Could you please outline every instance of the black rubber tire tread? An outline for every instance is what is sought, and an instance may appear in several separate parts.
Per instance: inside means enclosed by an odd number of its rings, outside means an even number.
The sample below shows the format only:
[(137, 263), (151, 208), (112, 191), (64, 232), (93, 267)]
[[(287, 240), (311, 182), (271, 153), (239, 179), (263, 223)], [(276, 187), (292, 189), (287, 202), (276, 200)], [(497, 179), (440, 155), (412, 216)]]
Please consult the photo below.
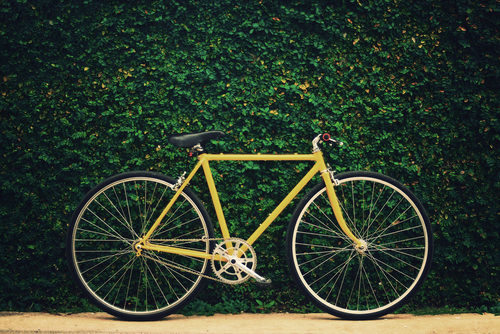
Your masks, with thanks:
[(313, 196), (324, 188), (325, 184), (321, 182), (314, 186), (298, 204), (289, 223), (286, 242), (287, 246), (287, 259), (290, 272), (295, 282), (300, 288), (305, 296), (315, 305), (325, 312), (344, 319), (351, 320), (367, 320), (374, 319), (393, 312), (405, 303), (417, 292), (428, 273), (430, 269), (433, 255), (433, 243), (432, 230), (428, 215), (423, 205), (414, 194), (399, 182), (392, 178), (379, 173), (364, 171), (354, 171), (350, 172), (346, 172), (335, 175), (335, 179), (341, 180), (354, 177), (369, 177), (379, 179), (389, 183), (403, 191), (415, 204), (422, 215), (428, 234), (428, 254), (424, 270), (417, 283), (412, 290), (400, 301), (394, 305), (384, 310), (365, 314), (354, 314), (341, 312), (331, 308), (319, 301), (310, 293), (301, 280), (294, 264), (292, 247), (293, 237), (293, 233), (295, 226), (298, 222), (299, 216), (305, 206)]
[[(109, 307), (93, 297), (78, 277), (77, 271), (72, 254), (72, 237), (75, 224), (81, 210), (89, 200), (93, 196), (103, 188), (110, 184), (120, 180), (135, 177), (147, 177), (159, 179), (167, 182), (171, 184), (175, 184), (176, 180), (168, 176), (158, 173), (147, 171), (133, 171), (118, 174), (110, 177), (100, 183), (86, 194), (72, 216), (68, 229), (66, 239), (66, 256), (69, 269), (73, 278), (84, 294), (92, 303), (104, 311), (108, 313), (124, 320), (135, 321), (151, 321), (160, 319), (179, 310), (195, 297), (206, 284), (206, 279), (202, 278), (193, 291), (182, 301), (178, 304), (165, 310), (160, 310), (154, 313), (148, 314), (133, 314), (123, 313)], [(210, 239), (214, 237), (214, 232), (210, 217), (199, 198), (189, 189), (185, 188), (183, 191), (197, 206), (205, 221)], [(212, 240), (209, 246), (210, 253), (213, 250), (214, 244)], [(210, 265), (206, 265), (204, 274), (210, 271)]]

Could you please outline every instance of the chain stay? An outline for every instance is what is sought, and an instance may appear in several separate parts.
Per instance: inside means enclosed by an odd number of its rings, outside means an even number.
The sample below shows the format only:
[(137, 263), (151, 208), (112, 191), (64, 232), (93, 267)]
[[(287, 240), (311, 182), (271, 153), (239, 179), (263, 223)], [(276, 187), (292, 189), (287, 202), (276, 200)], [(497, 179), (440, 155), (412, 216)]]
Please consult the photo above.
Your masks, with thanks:
[[(154, 258), (142, 253), (141, 256), (151, 260), (159, 263), (165, 266), (169, 267), (196, 275), (208, 279), (218, 282), (227, 284), (226, 282), (218, 278), (203, 274), (203, 273), (192, 270), (191, 269), (179, 266)], [(216, 241), (227, 240), (224, 238), (204, 238), (200, 239), (156, 239), (154, 240), (165, 242), (197, 242)]]

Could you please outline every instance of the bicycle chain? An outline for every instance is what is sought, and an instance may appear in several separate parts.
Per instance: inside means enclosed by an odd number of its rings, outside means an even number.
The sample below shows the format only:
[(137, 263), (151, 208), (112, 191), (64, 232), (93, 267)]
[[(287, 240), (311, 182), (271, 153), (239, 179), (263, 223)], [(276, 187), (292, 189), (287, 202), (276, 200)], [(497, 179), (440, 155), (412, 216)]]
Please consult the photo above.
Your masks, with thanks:
[[(221, 283), (230, 284), (218, 278), (203, 274), (203, 273), (192, 270), (188, 268), (181, 267), (170, 263), (165, 262), (159, 259), (156, 259), (146, 255), (143, 252), (142, 256), (151, 260), (172, 268), (176, 269), (196, 275), (208, 279)], [(168, 242), (173, 242), (171, 241), (180, 242), (189, 242), (204, 241), (202, 242), (209, 241), (214, 241), (225, 240), (225, 238), (204, 238), (200, 239), (155, 239), (155, 241)]]

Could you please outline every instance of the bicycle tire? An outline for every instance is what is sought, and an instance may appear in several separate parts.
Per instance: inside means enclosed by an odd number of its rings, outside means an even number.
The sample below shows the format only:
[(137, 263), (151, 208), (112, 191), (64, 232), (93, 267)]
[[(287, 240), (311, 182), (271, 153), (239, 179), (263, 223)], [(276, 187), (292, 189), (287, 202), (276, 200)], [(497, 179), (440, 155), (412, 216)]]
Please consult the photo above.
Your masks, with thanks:
[[(101, 309), (117, 317), (128, 320), (155, 320), (177, 311), (196, 295), (205, 281), (199, 274), (205, 274), (209, 269), (209, 260), (193, 258), (179, 255), (144, 250), (138, 257), (133, 245), (146, 233), (173, 195), (171, 188), (175, 183), (174, 179), (160, 174), (146, 171), (124, 173), (108, 178), (87, 193), (74, 213), (70, 221), (66, 242), (66, 254), (70, 270), (77, 283), (91, 301)], [(176, 202), (149, 240), (154, 243), (211, 252), (213, 246), (212, 242), (201, 238), (213, 238), (213, 227), (209, 217), (200, 200), (188, 189), (184, 189)]]
[(361, 252), (355, 249), (354, 244), (340, 229), (335, 219), (327, 197), (324, 183), (317, 184), (299, 203), (289, 224), (287, 235), (287, 251), (289, 268), (295, 281), (309, 299), (323, 311), (345, 319), (360, 320), (377, 318), (393, 311), (404, 304), (415, 293), (422, 283), (430, 268), (433, 250), (432, 232), (428, 216), (423, 206), (413, 193), (396, 180), (378, 173), (360, 171), (339, 174), (335, 176), (339, 183), (335, 189), (346, 223), (356, 236), (366, 241), (368, 250)]

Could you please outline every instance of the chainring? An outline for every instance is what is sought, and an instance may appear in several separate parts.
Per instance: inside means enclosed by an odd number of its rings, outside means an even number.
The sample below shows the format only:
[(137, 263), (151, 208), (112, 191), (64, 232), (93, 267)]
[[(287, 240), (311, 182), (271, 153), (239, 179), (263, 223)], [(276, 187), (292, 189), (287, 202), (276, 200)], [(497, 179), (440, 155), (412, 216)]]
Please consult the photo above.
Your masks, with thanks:
[[(243, 240), (238, 238), (231, 238), (223, 241), (216, 245), (212, 254), (211, 262), (213, 273), (222, 281), (227, 284), (239, 284), (244, 282), (250, 278), (249, 274), (234, 264), (237, 260), (240, 265), (244, 265), (254, 272), (257, 265), (257, 258), (253, 247)], [(243, 246), (246, 250), (242, 249)]]

